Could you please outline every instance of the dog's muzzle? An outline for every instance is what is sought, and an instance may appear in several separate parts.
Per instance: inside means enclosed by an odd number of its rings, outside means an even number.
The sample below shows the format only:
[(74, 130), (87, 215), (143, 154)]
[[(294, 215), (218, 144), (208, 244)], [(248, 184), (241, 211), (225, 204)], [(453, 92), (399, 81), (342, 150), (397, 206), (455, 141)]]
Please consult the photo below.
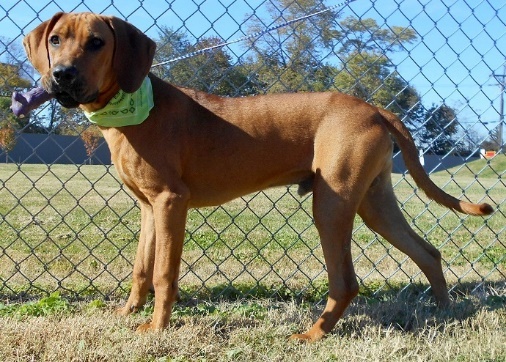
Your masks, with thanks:
[(96, 100), (99, 92), (95, 92), (91, 95), (86, 95), (86, 88), (83, 81), (80, 78), (78, 69), (74, 66), (68, 66), (58, 65), (53, 68), (49, 77), (47, 77), (48, 83), (45, 87), (48, 92), (54, 95), (57, 101), (65, 108), (75, 108), (82, 104), (90, 103)]

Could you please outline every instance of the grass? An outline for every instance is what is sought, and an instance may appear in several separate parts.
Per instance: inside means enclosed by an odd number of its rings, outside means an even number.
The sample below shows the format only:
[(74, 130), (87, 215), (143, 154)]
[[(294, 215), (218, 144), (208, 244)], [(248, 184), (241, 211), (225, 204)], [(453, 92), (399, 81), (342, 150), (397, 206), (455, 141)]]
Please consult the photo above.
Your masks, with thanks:
[[(74, 298), (101, 296), (116, 298), (127, 293), (140, 224), (139, 210), (129, 193), (124, 190), (113, 167), (62, 165), (23, 165), (1, 164), (0, 169), (0, 215), (0, 248), (5, 251), (0, 256), (1, 293), (5, 295), (44, 295), (56, 291)], [(310, 293), (326, 280), (318, 237), (311, 218), (311, 197), (300, 199), (293, 188), (278, 188), (230, 202), (223, 207), (191, 210), (189, 214), (181, 284), (205, 297), (207, 288), (223, 285), (250, 285), (270, 289), (273, 294)], [(498, 212), (486, 219), (457, 215), (427, 201), (423, 194), (413, 188), (413, 180), (395, 175), (396, 192), (408, 218), (417, 232), (440, 248), (443, 253), (447, 278), (452, 284), (485, 279), (490, 281), (503, 280), (506, 261), (504, 250), (504, 182), (497, 174), (504, 174), (504, 163), (500, 157), (489, 162), (477, 160), (451, 178), (445, 171), (433, 175), (433, 179), (450, 193), (476, 201), (487, 201), (499, 207)], [(365, 227), (357, 217), (353, 236), (355, 267), (363, 285), (374, 290), (388, 288), (395, 284), (424, 281), (416, 266)], [(468, 169), (482, 170), (478, 178), (468, 174)]]
[[(151, 307), (129, 318), (118, 317), (112, 312), (114, 305), (95, 300), (90, 302), (69, 303), (57, 296), (51, 296), (54, 307), (50, 313), (19, 312), (12, 306), (10, 313), (0, 314), (0, 360), (5, 361), (265, 361), (361, 361), (506, 361), (506, 302), (503, 289), (494, 291), (504, 296), (491, 299), (491, 290), (478, 294), (459, 296), (448, 310), (438, 311), (429, 304), (422, 304), (412, 295), (381, 302), (358, 298), (354, 301), (331, 335), (316, 344), (299, 344), (286, 340), (290, 334), (308, 328), (320, 310), (309, 304), (263, 300), (237, 302), (201, 303), (194, 307), (176, 306), (170, 327), (163, 332), (138, 335), (133, 331), (137, 325), (148, 320)], [(48, 301), (33, 303), (40, 308), (46, 312)]]
[(447, 312), (435, 312), (425, 293), (428, 286), (415, 265), (367, 229), (357, 217), (353, 236), (355, 265), (362, 292), (330, 337), (315, 345), (298, 345), (286, 341), (285, 336), (306, 329), (315, 318), (326, 291), (326, 277), (317, 235), (310, 216), (311, 197), (299, 199), (294, 188), (278, 188), (230, 202), (222, 208), (193, 209), (189, 214), (181, 281), (183, 303), (175, 309), (172, 328), (160, 334), (137, 336), (132, 331), (136, 325), (148, 319), (151, 306), (132, 318), (117, 318), (111, 311), (118, 302), (126, 297), (139, 227), (139, 211), (130, 195), (122, 187), (113, 168), (98, 166), (53, 165), (0, 165), (0, 302), (0, 360), (132, 360), (136, 361), (251, 360), (426, 360), (443, 361), (506, 360), (504, 341), (506, 327), (504, 288), (506, 264), (504, 210), (504, 159), (496, 157), (493, 161), (476, 161), (453, 171), (454, 177), (443, 171), (431, 176), (434, 181), (455, 196), (497, 205), (498, 210), (492, 217), (480, 218), (457, 215), (428, 201), (415, 187), (410, 177), (393, 176), (399, 201), (416, 231), (437, 246), (443, 252), (445, 272), (456, 304)]
[[(139, 230), (139, 211), (129, 193), (122, 188), (113, 167), (58, 165), (19, 165), (1, 164), (0, 212), (3, 217), (0, 229), (0, 246), (5, 252), (0, 257), (0, 277), (5, 281), (0, 292), (6, 295), (58, 291), (76, 297), (103, 295), (115, 298), (126, 293)], [(189, 214), (181, 284), (187, 286), (192, 293), (198, 292), (204, 296), (206, 289), (215, 285), (256, 285), (284, 293), (290, 290), (303, 293), (307, 288), (313, 289), (326, 280), (317, 233), (310, 217), (311, 197), (299, 199), (293, 188), (277, 188), (228, 203), (225, 207), (191, 210)], [(504, 214), (501, 208), (505, 201), (504, 183), (497, 175), (505, 164), (500, 157), (491, 161), (475, 161), (451, 178), (445, 171), (433, 175), (434, 180), (452, 194), (461, 197), (465, 189), (465, 197), (475, 201), (487, 201), (500, 207), (494, 215), (485, 219), (458, 215), (427, 201), (423, 194), (413, 189), (413, 180), (395, 175), (396, 192), (408, 219), (413, 220), (413, 228), (443, 251), (449, 283), (459, 283), (485, 278), (492, 281), (504, 278)], [(355, 264), (359, 278), (364, 285), (382, 283), (386, 289), (395, 283), (418, 282), (423, 281), (417, 268), (400, 253), (368, 230), (357, 217), (353, 236)], [(478, 177), (468, 175), (469, 169), (482, 171)]]
[(476, 174), (480, 178), (502, 178), (503, 182), (506, 175), (506, 156), (503, 154), (498, 154), (497, 156), (491, 159), (482, 159), (475, 161), (459, 166), (454, 167), (445, 171), (437, 172), (440, 174), (457, 174), (461, 177), (475, 177)]

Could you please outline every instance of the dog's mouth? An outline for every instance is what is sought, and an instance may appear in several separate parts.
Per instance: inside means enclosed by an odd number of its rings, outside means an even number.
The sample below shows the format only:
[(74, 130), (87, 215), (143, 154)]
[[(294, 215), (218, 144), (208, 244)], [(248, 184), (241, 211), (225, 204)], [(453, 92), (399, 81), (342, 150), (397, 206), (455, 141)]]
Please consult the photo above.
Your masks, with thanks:
[(43, 86), (49, 94), (53, 94), (55, 98), (59, 104), (66, 108), (76, 108), (83, 104), (93, 103), (97, 100), (98, 96), (98, 91), (90, 93), (86, 92), (86, 87), (84, 87), (83, 83), (76, 81), (68, 85), (63, 85), (59, 84), (52, 79), (48, 79)]
[(75, 108), (82, 104), (94, 103), (98, 97), (98, 92), (95, 92), (90, 95), (86, 95), (85, 93), (74, 91), (67, 91), (59, 89), (53, 89), (53, 93), (55, 97), (59, 104), (66, 108)]
[(78, 107), (81, 103), (78, 101), (68, 93), (64, 92), (55, 92), (54, 95), (59, 104), (66, 108), (74, 108)]

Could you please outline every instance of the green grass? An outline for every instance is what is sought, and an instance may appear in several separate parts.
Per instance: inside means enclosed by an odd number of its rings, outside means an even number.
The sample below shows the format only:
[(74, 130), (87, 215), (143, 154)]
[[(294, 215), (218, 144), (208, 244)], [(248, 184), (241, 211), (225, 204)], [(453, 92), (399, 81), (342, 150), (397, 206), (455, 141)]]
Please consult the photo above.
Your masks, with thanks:
[[(110, 361), (230, 361), (315, 360), (338, 361), (363, 360), (506, 361), (506, 306), (504, 278), (506, 267), (504, 209), (505, 198), (502, 161), (494, 159), (490, 164), (480, 160), (456, 171), (452, 179), (445, 170), (432, 176), (436, 183), (452, 194), (495, 204), (499, 209), (492, 217), (480, 218), (457, 215), (427, 200), (408, 177), (393, 176), (398, 198), (415, 230), (438, 247), (443, 253), (445, 274), (450, 283), (453, 305), (448, 311), (436, 311), (427, 293), (428, 285), (416, 266), (356, 220), (353, 251), (357, 275), (361, 283), (360, 293), (329, 337), (313, 345), (290, 343), (285, 336), (306, 330), (321, 311), (320, 301), (326, 298), (327, 285), (318, 238), (310, 216), (311, 197), (298, 199), (295, 188), (278, 188), (230, 202), (222, 208), (191, 210), (189, 214), (180, 286), (183, 299), (174, 309), (170, 327), (162, 333), (134, 334), (136, 326), (149, 320), (152, 312), (152, 301), (138, 314), (125, 319), (111, 313), (126, 298), (139, 229), (140, 214), (133, 199), (122, 187), (113, 168), (99, 166), (41, 165), (0, 165), (0, 360), (5, 361), (105, 360)], [(472, 173), (482, 169), (478, 177)]]
[(459, 166), (454, 167), (444, 171), (440, 171), (436, 174), (446, 175), (451, 174), (458, 174), (459, 177), (466, 177), (489, 178), (496, 179), (501, 178), (503, 181), (506, 176), (506, 156), (503, 154), (498, 154), (497, 156), (491, 159), (481, 159)]
[(39, 300), (25, 303), (14, 303), (6, 304), (0, 303), (0, 316), (29, 317), (33, 317), (48, 316), (57, 314), (68, 313), (71, 309), (71, 304), (66, 300), (62, 298), (59, 293), (52, 293), (52, 294)]
[[(140, 225), (140, 212), (134, 200), (121, 184), (113, 167), (62, 165), (23, 165), (1, 164), (0, 169), (0, 247), (4, 251), (0, 256), (0, 292), (4, 295), (45, 295), (56, 291), (74, 298), (114, 297), (123, 296), (128, 292), (130, 276)], [(273, 295), (308, 295), (326, 282), (318, 236), (311, 219), (311, 197), (299, 198), (294, 187), (273, 189), (230, 202), (223, 207), (191, 210), (188, 217), (181, 285), (187, 287), (189, 297), (193, 293), (211, 297), (213, 287), (236, 285), (254, 286), (238, 289), (249, 291), (265, 288)], [(416, 231), (441, 249), (445, 260), (445, 273), (452, 284), (484, 279), (494, 281), (504, 278), (505, 259), (504, 252), (504, 213), (500, 210), (487, 219), (457, 215), (427, 200), (421, 192), (413, 188), (413, 180), (393, 175), (398, 198)], [(364, 286), (379, 285), (388, 290), (392, 285), (425, 282), (417, 267), (400, 253), (368, 230), (357, 217), (355, 225), (353, 250), (357, 275)], [(487, 164), (480, 160), (467, 165), (471, 170), (486, 169), (476, 178), (468, 169), (460, 170), (452, 178), (444, 171), (431, 176), (435, 182), (457, 197), (464, 196), (474, 201), (487, 201), (502, 208), (505, 199), (504, 184), (497, 174), (505, 164), (498, 157)]]

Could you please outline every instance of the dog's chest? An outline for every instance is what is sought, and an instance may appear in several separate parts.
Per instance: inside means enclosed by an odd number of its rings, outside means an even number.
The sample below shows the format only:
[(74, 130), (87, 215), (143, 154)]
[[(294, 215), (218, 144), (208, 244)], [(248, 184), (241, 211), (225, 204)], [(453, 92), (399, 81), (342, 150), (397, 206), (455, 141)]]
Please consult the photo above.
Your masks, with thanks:
[(142, 201), (146, 201), (146, 197), (141, 190), (142, 182), (141, 178), (136, 174), (135, 169), (132, 169), (131, 165), (126, 165), (125, 162), (119, 162), (114, 164), (117, 171), (118, 175), (124, 184), (134, 193), (136, 197)]
[(113, 128), (106, 129), (101, 129), (111, 152), (111, 158), (119, 177), (122, 181), (136, 196), (142, 200), (146, 199), (140, 189), (140, 183), (141, 179), (139, 173), (142, 173), (142, 165), (139, 164), (139, 157), (138, 155), (122, 133)]

